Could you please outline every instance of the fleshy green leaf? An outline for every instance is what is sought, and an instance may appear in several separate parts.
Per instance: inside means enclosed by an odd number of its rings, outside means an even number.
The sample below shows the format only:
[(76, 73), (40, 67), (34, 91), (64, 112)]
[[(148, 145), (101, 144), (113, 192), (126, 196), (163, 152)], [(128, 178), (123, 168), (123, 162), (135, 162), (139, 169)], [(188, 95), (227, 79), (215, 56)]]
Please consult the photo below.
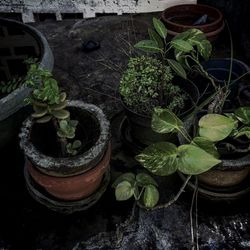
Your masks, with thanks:
[(37, 123), (46, 123), (50, 121), (52, 117), (51, 115), (47, 115), (41, 118), (36, 120)]
[(246, 136), (249, 140), (250, 138), (250, 127), (244, 127), (242, 128), (236, 133), (235, 138), (237, 138), (241, 136)]
[(177, 149), (175, 145), (171, 143), (167, 142), (159, 142), (154, 144), (153, 144), (148, 147), (141, 152), (140, 154), (136, 156), (136, 160), (140, 162), (145, 168), (154, 174), (162, 176), (165, 176), (170, 175), (175, 172), (177, 168), (176, 164), (177, 153)]
[(214, 142), (211, 141), (204, 137), (195, 137), (194, 139), (193, 137), (192, 145), (198, 146), (199, 147), (204, 150), (208, 153), (212, 155), (216, 158), (219, 158), (219, 154), (215, 145)]
[(179, 156), (178, 161), (178, 170), (185, 174), (191, 175), (195, 175), (200, 174), (207, 171), (213, 167), (221, 162), (221, 161), (217, 159), (213, 156), (202, 149), (196, 146), (189, 144), (191, 145), (181, 145), (178, 149)]
[(116, 186), (115, 191), (116, 200), (121, 201), (127, 200), (133, 196), (134, 194), (134, 189), (131, 184), (131, 183), (127, 181), (123, 181), (121, 182)]
[(157, 182), (149, 175), (144, 173), (140, 173), (136, 175), (136, 179), (138, 186), (142, 187), (150, 184), (153, 185), (158, 186)]
[(153, 30), (149, 28), (148, 31), (149, 36), (151, 40), (156, 42), (157, 43), (159, 48), (163, 49), (164, 48), (164, 44), (161, 37)]
[(197, 42), (197, 47), (198, 51), (202, 57), (206, 60), (208, 60), (211, 55), (212, 50), (212, 46), (210, 42), (207, 40), (203, 40), (202, 42), (198, 43)]
[(166, 39), (167, 35), (167, 30), (164, 24), (165, 23), (162, 23), (159, 19), (155, 18), (153, 18), (153, 24), (155, 29), (160, 36), (164, 39)]
[(65, 110), (60, 110), (56, 111), (57, 110), (53, 111), (50, 113), (58, 119), (64, 119), (62, 120), (69, 118), (70, 114), (69, 111)]
[(59, 104), (50, 105), (50, 108), (53, 110), (57, 110), (55, 111), (60, 110), (61, 110), (65, 108), (67, 105), (68, 103), (65, 99), (64, 101), (59, 103)]
[(171, 59), (167, 59), (167, 61), (172, 70), (179, 76), (183, 78), (184, 79), (188, 78), (187, 77), (185, 70), (180, 63), (176, 61)]
[(61, 92), (63, 93), (60, 93), (60, 102), (64, 102), (66, 100), (67, 94), (65, 92)]
[(147, 185), (144, 192), (144, 196), (143, 198), (145, 207), (150, 208), (152, 208), (158, 203), (159, 199), (159, 193), (157, 188), (153, 185)]
[(172, 40), (171, 43), (172, 47), (173, 47), (178, 50), (184, 52), (189, 52), (193, 50), (193, 46), (188, 42), (181, 39), (174, 39), (176, 40)]
[(145, 51), (143, 52), (148, 52), (157, 53), (162, 52), (162, 49), (158, 47), (158, 45), (155, 41), (151, 40), (143, 40), (139, 42), (138, 42), (134, 47), (138, 49)]
[(199, 135), (203, 137), (205, 137), (214, 142), (222, 140), (229, 136), (233, 130), (235, 126), (235, 121), (231, 118), (227, 117), (223, 115), (215, 114), (208, 114), (204, 116), (199, 120)]
[(157, 108), (159, 107), (155, 108), (153, 113), (151, 126), (154, 131), (160, 133), (164, 133), (177, 132), (183, 127), (183, 123), (174, 113), (167, 109)]
[(112, 185), (113, 188), (117, 188), (116, 187), (120, 182), (127, 181), (133, 184), (135, 183), (135, 178), (136, 178), (135, 174), (134, 174), (130, 172), (126, 173), (125, 173), (121, 175), (116, 179)]
[(74, 149), (77, 149), (81, 147), (82, 144), (80, 140), (75, 140), (72, 145), (73, 150)]
[(235, 113), (236, 116), (243, 124), (248, 125), (250, 124), (250, 107), (241, 107), (237, 109), (236, 108)]

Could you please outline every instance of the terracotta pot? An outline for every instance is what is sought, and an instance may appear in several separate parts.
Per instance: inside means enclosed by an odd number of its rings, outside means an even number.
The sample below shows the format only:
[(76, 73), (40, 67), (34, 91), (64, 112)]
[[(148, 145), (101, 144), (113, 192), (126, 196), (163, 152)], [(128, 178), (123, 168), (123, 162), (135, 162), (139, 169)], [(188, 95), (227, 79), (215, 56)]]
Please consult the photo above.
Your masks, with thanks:
[[(170, 35), (174, 36), (182, 32), (192, 28), (197, 28), (204, 32), (207, 37), (210, 41), (215, 41), (219, 34), (223, 29), (225, 24), (224, 23), (222, 13), (217, 9), (210, 6), (197, 4), (184, 4), (182, 5), (178, 5), (168, 8), (162, 12), (161, 17), (162, 20), (165, 24), (167, 28)], [(204, 24), (196, 25), (192, 24), (204, 15), (208, 15), (208, 22)]]
[(36, 182), (44, 188), (45, 188), (47, 192), (57, 198), (64, 200), (79, 200), (87, 197), (96, 191), (100, 185), (102, 179), (105, 172), (108, 168), (111, 154), (111, 143), (108, 148), (101, 161), (92, 169), (82, 174), (73, 176), (65, 177), (60, 177), (50, 176), (45, 174), (41, 172), (27, 159), (27, 167), (29, 173)]
[[(65, 157), (56, 156), (55, 149), (59, 146), (53, 142), (57, 142), (56, 137), (56, 132), (53, 127), (52, 123), (40, 124), (35, 123), (32, 117), (27, 118), (24, 122), (19, 135), (20, 139), (20, 146), (24, 152), (26, 158), (27, 168), (30, 174), (38, 185), (46, 189), (51, 195), (64, 200), (77, 200), (88, 196), (95, 192), (101, 183), (103, 174), (108, 169), (111, 151), (110, 140), (110, 124), (101, 109), (94, 105), (84, 103), (80, 101), (69, 101), (67, 107), (70, 111), (71, 115), (71, 119), (77, 119), (79, 122), (76, 132), (76, 138), (82, 141), (82, 152), (75, 156)], [(49, 154), (53, 151), (53, 155)], [(86, 133), (79, 133), (83, 131)]]

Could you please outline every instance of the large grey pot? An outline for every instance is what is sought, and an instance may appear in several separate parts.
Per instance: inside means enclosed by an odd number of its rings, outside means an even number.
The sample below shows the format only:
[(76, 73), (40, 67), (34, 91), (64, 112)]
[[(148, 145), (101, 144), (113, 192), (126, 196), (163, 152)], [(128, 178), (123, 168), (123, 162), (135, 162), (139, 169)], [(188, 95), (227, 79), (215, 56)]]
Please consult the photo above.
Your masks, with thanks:
[[(0, 19), (0, 47), (2, 51), (7, 50), (7, 54), (0, 55), (0, 71), (1, 69), (1, 65), (7, 65), (8, 57), (8, 51), (9, 51), (11, 59), (24, 59), (30, 57), (30, 54), (25, 55), (25, 48), (33, 46), (34, 56), (39, 58), (40, 66), (51, 71), (53, 68), (54, 60), (53, 55), (46, 39), (43, 34), (33, 27), (13, 20), (5, 19)], [(15, 138), (16, 138), (20, 127), (23, 120), (29, 115), (30, 111), (23, 100), (29, 95), (30, 89), (24, 86), (21, 86), (6, 96), (0, 99), (0, 148), (9, 143)], [(20, 50), (18, 52), (12, 52)], [(23, 45), (22, 43), (27, 43)], [(5, 73), (4, 70), (1, 71)]]

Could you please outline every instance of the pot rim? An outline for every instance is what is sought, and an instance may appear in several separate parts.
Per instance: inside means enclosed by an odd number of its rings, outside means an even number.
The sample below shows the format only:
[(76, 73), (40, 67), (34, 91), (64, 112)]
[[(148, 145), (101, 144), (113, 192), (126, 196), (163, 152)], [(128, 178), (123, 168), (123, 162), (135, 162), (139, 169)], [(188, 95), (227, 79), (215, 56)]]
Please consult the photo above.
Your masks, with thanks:
[(100, 129), (100, 133), (99, 137), (96, 142), (91, 148), (80, 155), (69, 157), (61, 158), (57, 158), (45, 155), (36, 148), (30, 140), (31, 130), (34, 123), (34, 119), (30, 116), (24, 121), (21, 130), (19, 134), (20, 142), (20, 146), (24, 153), (26, 157), (38, 167), (46, 172), (57, 172), (63, 169), (63, 172), (75, 173), (76, 171), (85, 172), (90, 169), (90, 164), (93, 160), (93, 159), (102, 157), (107, 147), (110, 140), (110, 123), (103, 112), (100, 108), (93, 104), (88, 104), (81, 101), (75, 101), (68, 101), (68, 107), (75, 107), (86, 111), (94, 115), (99, 123)]
[[(40, 64), (39, 66), (42, 68), (46, 68), (50, 71), (53, 69), (54, 61), (49, 59), (52, 58), (53, 60), (53, 55), (48, 43), (48, 42), (42, 33), (34, 27), (15, 20), (0, 17), (0, 24), (3, 23), (9, 24), (8, 23), (14, 24), (20, 27), (30, 34), (38, 44), (40, 49), (41, 49)], [(0, 106), (7, 104), (16, 96), (20, 96), (24, 97), (22, 98), (23, 100), (27, 96), (31, 89), (23, 85), (18, 88), (11, 92), (11, 93), (0, 99)], [(0, 120), (3, 120), (12, 114), (5, 112), (5, 108), (1, 110), (0, 111)], [(16, 112), (20, 107), (18, 105), (15, 110), (14, 109), (12, 113)], [(23, 102), (22, 107), (26, 104)], [(49, 64), (47, 63), (50, 62)]]
[[(218, 9), (208, 5), (200, 4), (179, 4), (181, 5), (176, 5), (168, 8), (163, 11), (161, 16), (164, 21), (165, 22), (175, 26), (179, 28), (185, 27), (186, 28), (194, 28), (194, 27), (198, 29), (201, 28), (207, 28), (216, 25), (221, 22), (222, 22), (223, 18), (223, 16), (221, 12)], [(208, 24), (202, 25), (183, 25), (170, 21), (167, 19), (165, 17), (166, 12), (169, 11), (170, 11), (174, 9), (181, 8), (183, 7), (197, 7), (195, 8), (203, 7), (211, 10), (215, 12), (218, 16), (218, 18), (213, 22)]]

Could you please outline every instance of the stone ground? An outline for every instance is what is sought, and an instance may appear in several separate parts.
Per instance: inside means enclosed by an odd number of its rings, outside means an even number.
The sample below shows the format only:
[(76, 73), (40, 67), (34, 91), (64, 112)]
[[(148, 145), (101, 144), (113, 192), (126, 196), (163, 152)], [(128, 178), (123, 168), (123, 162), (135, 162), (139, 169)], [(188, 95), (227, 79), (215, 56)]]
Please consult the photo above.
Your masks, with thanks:
[[(0, 178), (0, 196), (1, 200), (0, 213), (0, 249), (72, 249), (76, 250), (91, 249), (131, 249), (136, 250), (159, 249), (191, 249), (190, 218), (190, 207), (192, 195), (186, 191), (177, 202), (168, 208), (151, 211), (135, 208), (133, 220), (124, 223), (131, 213), (133, 202), (115, 202), (114, 191), (110, 186), (98, 203), (88, 211), (79, 212), (71, 215), (62, 215), (51, 211), (34, 201), (29, 195), (25, 187), (23, 176), (23, 157), (16, 142), (2, 150), (0, 154), (3, 163)], [(113, 148), (113, 154), (111, 164), (113, 175), (138, 168), (132, 156), (122, 144), (119, 137), (119, 125), (124, 115), (117, 90), (121, 73), (125, 66), (130, 52), (130, 45), (146, 36), (146, 28), (150, 23), (152, 15), (143, 15), (112, 17), (101, 17), (84, 21), (66, 20), (62, 22), (48, 21), (34, 24), (47, 38), (55, 57), (54, 74), (71, 99), (79, 99), (83, 101), (93, 103), (101, 107), (112, 122)], [(250, 208), (245, 199), (234, 204), (206, 202), (198, 198), (198, 232), (200, 249), (250, 249)], [(168, 201), (179, 189), (182, 183), (178, 176), (174, 175), (166, 178), (159, 178), (160, 183), (161, 203)], [(87, 53), (81, 52), (81, 43), (90, 39), (101, 42), (101, 48), (95, 52)], [(229, 56), (226, 42), (227, 38), (222, 38), (216, 45), (214, 56)], [(242, 58), (239, 51), (235, 50), (238, 59)]]

